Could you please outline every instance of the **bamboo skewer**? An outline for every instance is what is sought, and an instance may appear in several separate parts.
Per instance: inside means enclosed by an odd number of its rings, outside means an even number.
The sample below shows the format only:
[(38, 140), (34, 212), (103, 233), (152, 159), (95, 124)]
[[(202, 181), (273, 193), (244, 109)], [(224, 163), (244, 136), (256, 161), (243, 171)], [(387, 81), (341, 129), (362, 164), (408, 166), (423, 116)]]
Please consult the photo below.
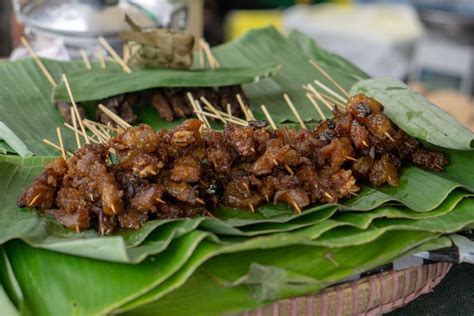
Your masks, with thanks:
[(125, 121), (119, 116), (106, 107), (102, 104), (99, 104), (98, 106), (100, 110), (106, 114), (110, 118), (120, 126), (125, 129), (131, 127), (131, 125)]
[(306, 86), (316, 97), (319, 100), (332, 112), (333, 110), (333, 108), (321, 95), (311, 84), (306, 85)]
[(209, 64), (211, 68), (218, 68), (221, 66), (220, 64), (212, 53), (212, 52), (209, 45), (205, 40), (201, 38), (199, 41), (199, 43), (202, 47), (207, 57)]
[(80, 52), (81, 55), (84, 63), (87, 70), (91, 70), (92, 68), (87, 52), (83, 49), (81, 49)]
[(105, 143), (108, 141), (107, 137), (102, 134), (102, 132), (98, 131), (98, 129), (93, 125), (87, 122), (84, 122), (85, 126), (95, 135), (96, 135), (99, 140), (101, 143)]
[(34, 196), (28, 204), (29, 207), (32, 207), (37, 200), (41, 195), (42, 194), (38, 194)]
[(106, 137), (108, 140), (112, 137), (109, 129), (107, 129), (104, 127), (100, 125), (95, 125)]
[(124, 44), (123, 45), (122, 54), (124, 62), (125, 62), (127, 65), (130, 57), (129, 52), (129, 47), (127, 43), (126, 43)]
[[(203, 115), (205, 117), (209, 117), (219, 119), (219, 117), (215, 114), (208, 112), (200, 110), (195, 110), (195, 113)], [(249, 123), (245, 122), (238, 121), (234, 119), (229, 119), (229, 118), (224, 121), (229, 122), (234, 123), (234, 124), (246, 127), (248, 124)]]
[(27, 41), (25, 37), (21, 37), (21, 39), (20, 40), (30, 55), (39, 67), (42, 72), (53, 87), (56, 87), (57, 85), (56, 81), (53, 78), (39, 57), (36, 53), (32, 48), (28, 41)]
[(284, 166), (287, 171), (292, 175), (294, 175), (294, 173), (290, 166), (289, 167), (286, 163)]
[(96, 127), (101, 127), (107, 130), (115, 132), (119, 132), (119, 129), (117, 128), (112, 127), (109, 121), (107, 125), (105, 125), (103, 124), (98, 122), (87, 119), (84, 119), (84, 121), (90, 122), (88, 123), (98, 126)]
[[(52, 142), (47, 139), (43, 139), (43, 143), (44, 143), (54, 148), (59, 151), (61, 151), (61, 147), (56, 144)], [(72, 156), (72, 153), (68, 152), (66, 152), (67, 154)]]
[(226, 124), (226, 122), (219, 112), (215, 108), (204, 96), (201, 96), (200, 98), (203, 103), (214, 113), (223, 124)]
[(255, 209), (253, 205), (251, 204), (248, 205), (252, 212), (255, 213)]
[(111, 56), (122, 68), (126, 73), (131, 73), (132, 71), (129, 67), (115, 51), (105, 39), (101, 36), (98, 39), (99, 43), (106, 49)]
[[(346, 104), (324, 93), (319, 92), (321, 93), (319, 94), (324, 97), (324, 98), (330, 102), (331, 102), (341, 107), (341, 108), (345, 108), (346, 106)], [(304, 89), (313, 95), (316, 96), (314, 93), (312, 89), (310, 89), (307, 85), (303, 85), (303, 89)]]
[[(246, 125), (248, 124), (246, 120), (241, 119), (237, 117), (233, 117), (232, 114), (231, 114), (218, 110), (214, 107), (207, 104), (206, 105), (206, 109), (210, 110), (211, 111), (215, 114), (218, 115), (222, 116), (222, 117), (224, 120), (231, 119), (235, 121), (240, 121), (240, 122), (245, 124)], [(206, 100), (207, 102), (207, 99)], [(229, 105), (230, 107), (230, 104)], [(217, 114), (216, 113), (217, 111)]]
[(319, 104), (313, 98), (311, 94), (310, 93), (306, 93), (306, 96), (312, 104), (322, 119), (325, 120), (327, 119), (323, 112), (319, 106)]
[(231, 107), (230, 103), (226, 103), (228, 104), (226, 105), (228, 117), (232, 119), (233, 118), (232, 114)]
[(287, 94), (284, 94), (284, 98), (290, 108), (297, 119), (302, 128), (307, 129), (307, 128), (300, 115), (297, 111), (294, 105), (291, 100)]
[(266, 118), (273, 130), (276, 130), (277, 128), (277, 127), (275, 123), (269, 113), (265, 105), (261, 105), (262, 112), (263, 112)]
[(326, 192), (324, 192), (324, 195), (330, 199), (330, 200), (334, 200), (333, 196)]
[(205, 68), (205, 54), (203, 49), (201, 45), (199, 43), (198, 46), (198, 53), (200, 68), (203, 69)]
[[(64, 126), (74, 132), (77, 132), (78, 135), (83, 136), (82, 132), (76, 128), (75, 128), (71, 125), (66, 122), (65, 121)], [(100, 142), (95, 138), (93, 138), (97, 136), (93, 135), (93, 137), (89, 137), (89, 140), (94, 143), (99, 144)]]
[(386, 132), (383, 134), (393, 142), (395, 142), (395, 141), (391, 135), (387, 132)]
[(74, 108), (72, 106), (70, 109), (74, 132), (77, 145), (78, 150), (79, 149), (83, 146), (81, 144), (79, 135), (77, 127), (77, 121), (76, 116), (74, 112)]
[(57, 126), (56, 131), (59, 143), (61, 154), (64, 160), (67, 160), (65, 149), (64, 150), (64, 145), (60, 128), (58, 127)]
[(201, 114), (196, 112), (198, 110), (195, 104), (194, 98), (190, 92), (187, 92), (186, 95), (193, 109), (193, 111), (196, 115), (196, 116), (201, 122), (205, 124), (204, 118), (203, 118)]
[(326, 91), (328, 93), (342, 102), (345, 103), (347, 102), (347, 99), (343, 98), (342, 96), (338, 94), (334, 91), (323, 84), (319, 81), (318, 80), (314, 80), (314, 83), (322, 89)]
[(311, 59), (308, 61), (329, 81), (342, 92), (345, 96), (349, 98), (350, 97), (349, 93), (332, 78), (318, 63)]
[(323, 98), (324, 98), (328, 101), (344, 109), (346, 108), (346, 104), (345, 104), (326, 94), (322, 93), (320, 93)]
[(247, 121), (251, 120), (251, 118), (249, 114), (246, 109), (244, 104), (239, 102), (239, 106), (240, 106), (242, 112), (243, 112), (245, 119), (245, 121)]
[[(244, 120), (237, 117), (233, 117), (231, 114), (229, 117), (229, 114), (225, 112), (215, 109), (225, 120), (230, 119), (234, 120), (235, 121), (241, 121), (239, 122), (246, 124), (244, 125), (248, 125), (247, 121)], [(206, 109), (210, 109), (210, 108), (206, 106)]]
[(250, 120), (255, 120), (255, 117), (252, 112), (249, 106), (248, 106), (244, 103), (242, 98), (241, 98), (240, 94), (236, 94), (236, 97), (239, 104), (242, 110), (242, 112), (243, 110), (245, 115), (246, 113), (246, 118), (248, 117), (247, 121)]
[(96, 53), (96, 55), (99, 61), (100, 65), (102, 69), (106, 69), (106, 64), (103, 51), (101, 48), (99, 48)]
[(294, 209), (295, 209), (298, 214), (300, 214), (302, 211), (298, 204), (294, 201), (291, 202), (293, 203), (291, 203)]
[[(198, 100), (194, 100), (194, 101), (197, 111), (202, 112), (204, 112)], [(211, 126), (208, 119), (207, 119), (206, 115), (204, 115), (202, 116), (204, 121), (207, 128), (211, 129)]]
[(80, 116), (77, 105), (74, 99), (69, 83), (65, 74), (63, 74), (62, 77), (66, 87), (69, 97), (73, 107), (78, 121), (84, 136), (86, 143), (89, 144), (90, 142), (89, 140), (83, 124), (82, 122), (82, 118)]

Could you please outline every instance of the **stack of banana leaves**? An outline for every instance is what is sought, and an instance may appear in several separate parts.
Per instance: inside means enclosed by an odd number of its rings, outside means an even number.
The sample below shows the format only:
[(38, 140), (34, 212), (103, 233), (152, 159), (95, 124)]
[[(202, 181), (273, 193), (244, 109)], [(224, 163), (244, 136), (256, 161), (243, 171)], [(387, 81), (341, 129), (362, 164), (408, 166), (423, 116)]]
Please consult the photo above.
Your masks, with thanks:
[[(94, 63), (92, 70), (86, 70), (81, 62), (42, 61), (59, 84), (54, 90), (33, 60), (0, 63), (0, 310), (2, 315), (206, 315), (236, 313), (254, 309), (279, 299), (315, 293), (352, 275), (373, 269), (420, 250), (431, 250), (451, 246), (450, 234), (474, 229), (474, 135), (448, 115), (395, 79), (372, 79), (351, 63), (320, 48), (315, 42), (298, 32), (284, 36), (271, 28), (252, 30), (240, 39), (215, 48), (213, 52), (222, 67), (204, 72), (173, 70), (135, 70), (130, 74), (123, 73), (117, 65), (109, 63), (106, 70)], [(306, 97), (302, 85), (318, 80), (330, 86), (331, 82), (309, 63), (310, 58), (314, 60), (350, 94), (365, 93), (383, 104), (388, 117), (403, 130), (428, 146), (445, 152), (451, 162), (443, 171), (434, 173), (410, 165), (402, 169), (399, 187), (363, 187), (359, 195), (338, 204), (315, 205), (298, 214), (285, 205), (264, 205), (252, 212), (227, 208), (213, 209), (214, 217), (149, 221), (140, 229), (103, 236), (92, 230), (77, 233), (66, 229), (52, 219), (28, 208), (20, 209), (16, 202), (21, 192), (41, 171), (45, 163), (58, 156), (58, 151), (43, 144), (42, 139), (56, 139), (55, 127), (63, 125), (64, 121), (52, 104), (52, 98), (65, 99), (68, 94), (60, 80), (62, 73), (66, 73), (77, 100), (84, 103), (122, 93), (160, 86), (184, 86), (203, 85), (242, 84), (258, 120), (266, 117), (259, 111), (261, 103), (266, 105), (276, 123), (282, 126), (295, 126), (295, 117), (281, 95), (287, 93), (308, 125), (321, 119)], [(153, 110), (144, 107), (138, 114), (140, 122), (149, 124), (157, 129), (171, 127), (179, 122), (163, 122)], [(65, 148), (71, 152), (75, 150), (74, 133), (63, 130)], [(328, 118), (332, 115), (329, 109), (322, 109)]]

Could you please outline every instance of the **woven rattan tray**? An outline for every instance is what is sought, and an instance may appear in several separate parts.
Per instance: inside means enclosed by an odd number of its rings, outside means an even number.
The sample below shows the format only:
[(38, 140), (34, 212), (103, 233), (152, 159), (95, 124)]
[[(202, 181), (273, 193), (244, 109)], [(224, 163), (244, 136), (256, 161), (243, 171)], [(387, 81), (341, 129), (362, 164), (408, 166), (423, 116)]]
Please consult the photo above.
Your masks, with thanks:
[(423, 294), (429, 293), (445, 276), (453, 264), (448, 263), (433, 263), (414, 268), (396, 271), (383, 272), (328, 288), (317, 294), (290, 299), (281, 300), (265, 307), (241, 314), (243, 316), (263, 316), (270, 315), (274, 316), (289, 315), (293, 316), (312, 315), (381, 315), (403, 306)]

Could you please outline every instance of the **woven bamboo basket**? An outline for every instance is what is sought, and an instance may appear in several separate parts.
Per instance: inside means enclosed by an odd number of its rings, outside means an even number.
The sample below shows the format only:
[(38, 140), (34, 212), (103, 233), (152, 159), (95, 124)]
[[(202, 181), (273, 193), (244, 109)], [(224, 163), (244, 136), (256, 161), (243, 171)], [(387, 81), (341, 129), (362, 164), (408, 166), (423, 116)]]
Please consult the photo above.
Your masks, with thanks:
[(444, 278), (451, 267), (452, 263), (433, 263), (414, 268), (410, 268), (398, 271), (381, 272), (358, 280), (344, 283), (328, 288), (319, 293), (291, 299), (280, 300), (268, 306), (259, 308), (253, 311), (241, 314), (241, 316), (276, 316), (331, 315), (380, 315), (404, 306), (419, 296), (430, 292)]

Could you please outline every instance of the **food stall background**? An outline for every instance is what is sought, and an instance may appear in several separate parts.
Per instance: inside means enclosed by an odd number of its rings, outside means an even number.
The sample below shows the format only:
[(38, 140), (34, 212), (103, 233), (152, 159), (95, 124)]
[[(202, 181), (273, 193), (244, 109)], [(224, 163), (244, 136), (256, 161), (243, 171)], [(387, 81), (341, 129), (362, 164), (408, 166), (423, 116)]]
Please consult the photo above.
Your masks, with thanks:
[[(353, 1), (347, 0), (322, 1), (296, 0), (259, 0), (255, 1), (195, 0), (187, 1), (165, 0), (103, 1), (81, 0), (70, 1), (44, 0), (5, 0), (0, 2), (0, 56), (13, 59), (24, 58), (27, 54), (18, 41), (24, 31), (38, 53), (43, 56), (63, 59), (78, 58), (80, 54), (74, 53), (70, 46), (90, 45), (83, 40), (91, 30), (118, 31), (125, 26), (120, 16), (113, 21), (80, 30), (74, 36), (74, 43), (70, 43), (72, 36), (61, 34), (61, 26), (66, 30), (74, 25), (57, 16), (72, 10), (89, 24), (99, 23), (79, 13), (84, 4), (120, 2), (122, 6), (132, 5), (144, 12), (144, 24), (188, 28), (199, 37), (202, 33), (212, 46), (238, 37), (250, 29), (272, 25), (284, 33), (296, 29), (314, 38), (322, 47), (346, 57), (372, 76), (392, 76), (407, 81), (411, 86), (448, 111), (464, 124), (474, 128), (474, 119), (472, 97), (474, 90), (474, 0), (398, 0), (386, 1), (364, 0)], [(49, 26), (54, 29), (61, 41), (44, 40), (43, 34), (30, 24), (30, 16), (21, 9), (32, 3), (45, 3), (51, 7), (63, 6), (63, 12), (54, 16), (51, 9), (44, 9), (38, 19), (48, 19)], [(182, 5), (186, 8), (186, 14), (180, 22), (169, 22)], [(81, 38), (79, 45), (75, 38)], [(67, 3), (74, 4), (67, 8)], [(111, 25), (117, 25), (114, 30)], [(111, 36), (109, 40), (115, 43)]]

